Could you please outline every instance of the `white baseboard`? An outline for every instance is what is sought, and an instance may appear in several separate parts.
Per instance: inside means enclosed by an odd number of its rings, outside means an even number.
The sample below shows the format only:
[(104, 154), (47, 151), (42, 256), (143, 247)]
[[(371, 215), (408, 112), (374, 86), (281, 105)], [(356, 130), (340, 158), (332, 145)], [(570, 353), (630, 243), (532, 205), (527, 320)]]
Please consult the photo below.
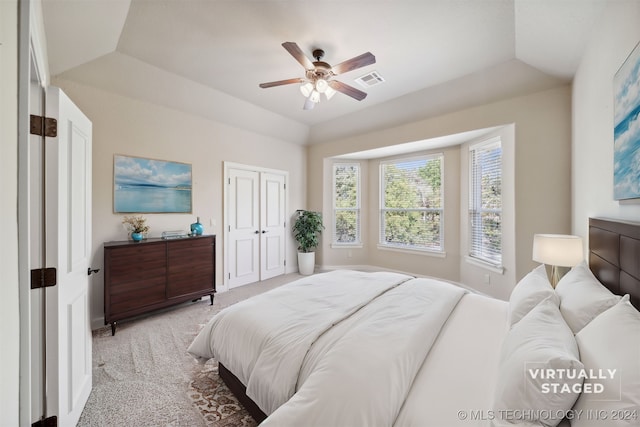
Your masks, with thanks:
[(104, 316), (100, 316), (102, 317), (92, 318), (91, 321), (91, 328), (92, 330), (96, 330), (102, 328), (106, 326), (104, 322)]
[(316, 265), (316, 271), (331, 271), (345, 269), (349, 270), (368, 271), (390, 271), (390, 270), (374, 266), (368, 265)]

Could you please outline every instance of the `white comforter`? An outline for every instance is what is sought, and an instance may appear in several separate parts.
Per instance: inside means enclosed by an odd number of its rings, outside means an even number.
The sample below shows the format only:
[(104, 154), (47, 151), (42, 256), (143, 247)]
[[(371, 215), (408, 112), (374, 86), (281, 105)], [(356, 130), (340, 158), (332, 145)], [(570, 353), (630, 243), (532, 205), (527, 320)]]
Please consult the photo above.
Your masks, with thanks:
[(406, 275), (386, 272), (368, 273), (349, 271), (335, 271), (302, 279), (236, 304), (222, 311), (212, 318), (191, 344), (188, 351), (199, 359), (206, 360), (214, 357), (236, 375), (242, 383), (247, 385), (247, 395), (267, 414), (272, 413), (295, 393), (300, 369), (309, 350), (316, 340), (335, 325), (347, 319), (371, 302), (412, 277)]
[(262, 426), (389, 426), (393, 425), (411, 388), (413, 382), (442, 327), (466, 291), (448, 283), (427, 279), (412, 279), (390, 290), (374, 300), (340, 325), (325, 334), (314, 347), (302, 372), (298, 390), (288, 402), (280, 407), (265, 420)]

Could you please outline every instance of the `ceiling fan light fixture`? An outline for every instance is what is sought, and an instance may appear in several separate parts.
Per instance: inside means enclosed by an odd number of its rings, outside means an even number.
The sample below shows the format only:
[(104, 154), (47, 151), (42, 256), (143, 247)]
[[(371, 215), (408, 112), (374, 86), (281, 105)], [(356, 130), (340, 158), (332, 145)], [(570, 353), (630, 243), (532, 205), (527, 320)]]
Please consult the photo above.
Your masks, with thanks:
[(309, 98), (312, 102), (317, 103), (320, 101), (320, 92), (316, 91), (318, 90), (313, 90), (310, 95)]
[(310, 110), (314, 108), (315, 107), (315, 103), (313, 102), (308, 98), (306, 98), (305, 101), (303, 108), (303, 110)]
[(375, 56), (369, 52), (363, 54), (342, 62), (333, 67), (328, 63), (321, 61), (324, 55), (324, 51), (320, 49), (315, 49), (312, 54), (316, 61), (311, 61), (295, 42), (283, 42), (282, 46), (305, 70), (304, 78), (294, 78), (263, 83), (259, 83), (259, 87), (266, 88), (299, 83), (301, 92), (305, 99), (304, 110), (311, 110), (315, 104), (320, 102), (321, 94), (324, 94), (327, 100), (331, 99), (337, 91), (359, 101), (365, 100), (367, 93), (332, 78), (338, 75), (376, 63)]
[(325, 92), (329, 87), (328, 83), (325, 79), (321, 78), (319, 78), (316, 82), (315, 86), (316, 90), (320, 93), (325, 93)]
[(312, 83), (307, 81), (300, 86), (300, 90), (304, 97), (309, 97), (314, 89), (314, 87)]
[(329, 100), (335, 95), (337, 91), (336, 91), (332, 88), (329, 86), (328, 85), (324, 93), (326, 97), (328, 101)]

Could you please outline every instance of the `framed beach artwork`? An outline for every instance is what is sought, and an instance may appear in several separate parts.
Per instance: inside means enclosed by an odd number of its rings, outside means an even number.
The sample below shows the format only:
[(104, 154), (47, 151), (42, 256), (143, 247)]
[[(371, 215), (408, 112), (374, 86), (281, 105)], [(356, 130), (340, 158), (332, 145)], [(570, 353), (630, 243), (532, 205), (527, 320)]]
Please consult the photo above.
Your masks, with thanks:
[(192, 213), (192, 168), (191, 164), (119, 155), (114, 155), (114, 191), (113, 204), (115, 213)]
[(614, 199), (619, 200), (640, 198), (640, 53), (640, 42), (634, 49), (618, 71), (614, 77)]

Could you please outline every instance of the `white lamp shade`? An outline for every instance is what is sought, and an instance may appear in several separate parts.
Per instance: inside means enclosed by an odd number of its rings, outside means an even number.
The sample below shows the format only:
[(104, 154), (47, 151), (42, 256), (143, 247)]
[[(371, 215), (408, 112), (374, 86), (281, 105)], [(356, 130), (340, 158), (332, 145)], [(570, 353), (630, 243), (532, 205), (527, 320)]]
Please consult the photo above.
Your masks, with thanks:
[(327, 81), (323, 79), (318, 79), (316, 82), (315, 87), (318, 92), (323, 93), (329, 88)]
[(320, 101), (320, 94), (318, 91), (314, 90), (313, 90), (310, 95), (309, 98), (312, 102), (317, 103)]
[(325, 91), (324, 93), (328, 101), (329, 100), (336, 94), (336, 91), (332, 88), (328, 86)]
[(309, 97), (314, 88), (313, 84), (310, 82), (305, 82), (307, 83), (303, 83), (300, 87), (300, 90), (304, 97)]
[(577, 236), (553, 234), (535, 234), (533, 245), (533, 260), (547, 265), (565, 267), (572, 267), (580, 263), (584, 258), (582, 238)]

